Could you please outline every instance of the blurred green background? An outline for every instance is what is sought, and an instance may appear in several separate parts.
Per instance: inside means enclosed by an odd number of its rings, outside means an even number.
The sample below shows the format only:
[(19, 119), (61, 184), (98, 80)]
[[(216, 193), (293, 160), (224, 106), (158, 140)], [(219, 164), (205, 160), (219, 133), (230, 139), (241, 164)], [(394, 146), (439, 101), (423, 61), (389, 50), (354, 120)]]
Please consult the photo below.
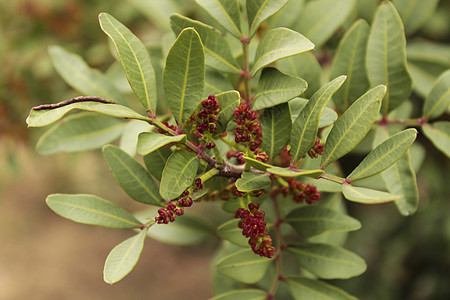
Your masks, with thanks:
[[(32, 106), (68, 99), (78, 94), (66, 84), (53, 67), (47, 51), (49, 46), (58, 45), (83, 57), (91, 67), (107, 72), (114, 60), (107, 38), (98, 25), (97, 15), (101, 12), (108, 12), (125, 24), (147, 44), (164, 44), (165, 33), (169, 31), (168, 14), (174, 11), (191, 16), (205, 16), (192, 1), (111, 0), (107, 1), (78, 0), (0, 1), (0, 59), (2, 67), (0, 73), (0, 299), (139, 299), (205, 299), (213, 294), (210, 264), (214, 251), (210, 244), (191, 247), (179, 247), (161, 244), (152, 240), (147, 241), (140, 261), (132, 273), (120, 282), (110, 287), (102, 281), (102, 271), (105, 258), (113, 246), (128, 237), (131, 233), (75, 224), (56, 215), (47, 208), (44, 200), (49, 193), (92, 193), (114, 202), (125, 208), (136, 210), (143, 207), (129, 202), (127, 196), (115, 183), (99, 151), (41, 156), (34, 151), (35, 143), (45, 129), (26, 129), (25, 119)], [(362, 299), (450, 299), (450, 175), (449, 160), (420, 135), (418, 141), (427, 152), (417, 176), (420, 196), (419, 212), (409, 217), (402, 217), (392, 204), (369, 206), (348, 204), (350, 214), (361, 221), (364, 228), (350, 235), (346, 246), (366, 259), (368, 266), (367, 273), (354, 279), (333, 282)], [(450, 42), (450, 1), (443, 0), (425, 25), (408, 39), (415, 40), (427, 39), (448, 46)], [(368, 5), (377, 1), (359, 0), (357, 13), (370, 21), (374, 8)], [(328, 51), (336, 48), (340, 32), (325, 45)], [(412, 100), (420, 103), (420, 95), (414, 94)], [(352, 156), (344, 164), (353, 165)], [(432, 76), (439, 75), (440, 69)]]

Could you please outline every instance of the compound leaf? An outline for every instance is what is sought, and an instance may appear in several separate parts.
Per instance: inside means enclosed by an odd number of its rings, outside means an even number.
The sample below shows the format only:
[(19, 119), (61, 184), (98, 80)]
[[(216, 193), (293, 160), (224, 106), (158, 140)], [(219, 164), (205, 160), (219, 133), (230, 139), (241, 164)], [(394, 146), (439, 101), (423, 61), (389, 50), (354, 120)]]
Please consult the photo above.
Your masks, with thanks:
[(326, 244), (306, 243), (290, 245), (287, 250), (295, 255), (295, 256), (303, 267), (320, 278), (329, 279), (347, 279), (362, 274), (366, 269), (366, 265), (363, 259), (357, 255), (340, 247)]
[(387, 91), (383, 101), (383, 106), (382, 111), (384, 115), (397, 107), (404, 101), (408, 99), (412, 91), (412, 80), (407, 67), (406, 58), (406, 42), (403, 25), (401, 19), (392, 3), (388, 1), (384, 1), (378, 8), (371, 29), (368, 42), (366, 61), (369, 81), (372, 87), (384, 83), (387, 87)]
[(75, 195), (71, 194), (52, 194), (47, 197), (46, 202), (47, 204), (54, 212), (63, 217), (79, 223), (102, 226), (112, 228), (122, 229), (129, 228), (141, 228), (142, 224), (133, 216), (124, 210), (118, 207), (111, 202), (103, 199), (94, 195), (80, 194)]
[(267, 32), (263, 37), (257, 46), (254, 65), (251, 71), (251, 75), (254, 76), (260, 69), (280, 59), (298, 54), (312, 50), (314, 48), (314, 44), (298, 32), (285, 28), (276, 28)]
[(100, 25), (102, 29), (111, 39), (116, 49), (118, 56), (126, 74), (128, 80), (134, 92), (142, 104), (146, 109), (156, 113), (157, 97), (155, 72), (151, 63), (149, 54), (141, 41), (127, 28), (112, 16), (106, 13), (101, 13), (99, 16)]
[(158, 186), (144, 167), (123, 150), (113, 145), (108, 145), (103, 148), (103, 155), (109, 166), (115, 179), (124, 191), (133, 199), (140, 202), (153, 205), (160, 205), (160, 197), (158, 193)]
[(294, 164), (314, 146), (319, 126), (320, 117), (325, 107), (335, 92), (339, 89), (346, 79), (346, 76), (339, 76), (339, 77), (325, 85), (318, 91), (313, 96), (310, 101), (308, 101), (293, 124), (291, 135), (291, 147), (292, 163)]
[(134, 267), (137, 263), (143, 249), (146, 233), (148, 229), (143, 230), (136, 235), (122, 242), (112, 249), (107, 258), (105, 264), (103, 273), (104, 277), (104, 281), (110, 284), (116, 283), (122, 279), (131, 272)]
[(205, 57), (203, 45), (197, 32), (192, 28), (186, 28), (181, 32), (169, 51), (166, 59), (166, 63), (163, 74), (163, 87), (170, 108), (179, 126), (181, 128), (194, 112), (203, 95), (205, 76)]
[(336, 160), (351, 151), (365, 136), (372, 126), (380, 110), (381, 105), (381, 101), (386, 91), (386, 86), (380, 85), (370, 90), (353, 103), (336, 122), (330, 132), (327, 139), (321, 163), (323, 169)]
[(182, 194), (182, 192), (192, 184), (196, 175), (199, 163), (198, 159), (195, 153), (179, 150), (172, 153), (172, 154), (167, 161), (166, 165), (163, 170), (160, 187), (160, 193), (164, 200), (169, 200), (174, 199)]

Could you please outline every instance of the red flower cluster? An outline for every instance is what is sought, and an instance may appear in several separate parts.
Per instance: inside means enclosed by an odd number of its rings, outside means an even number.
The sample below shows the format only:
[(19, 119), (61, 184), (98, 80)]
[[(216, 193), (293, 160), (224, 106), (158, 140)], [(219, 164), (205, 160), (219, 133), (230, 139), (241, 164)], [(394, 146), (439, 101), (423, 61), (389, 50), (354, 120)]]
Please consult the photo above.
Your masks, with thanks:
[[(216, 99), (214, 95), (209, 95), (208, 99), (201, 101), (202, 108), (196, 116), (201, 120), (197, 125), (197, 129), (196, 138), (200, 140), (202, 139), (205, 133), (209, 132), (210, 134), (214, 134), (217, 129), (217, 125), (214, 123), (218, 121), (218, 118), (220, 107), (218, 100)], [(204, 146), (208, 149), (211, 149), (215, 147), (215, 144), (213, 142), (209, 142)]]
[(259, 210), (259, 204), (255, 203), (251, 203), (248, 205), (248, 209), (239, 208), (235, 213), (235, 218), (241, 218), (241, 220), (238, 224), (238, 227), (242, 229), (242, 234), (248, 238), (253, 252), (261, 256), (271, 258), (276, 250), (272, 245), (272, 241), (271, 236), (267, 235), (267, 231), (266, 222), (264, 221), (265, 213)]
[(158, 216), (154, 220), (159, 224), (167, 224), (176, 220), (176, 216), (180, 216), (184, 214), (184, 210), (183, 207), (190, 207), (193, 203), (193, 199), (189, 195), (189, 191), (185, 190), (179, 198), (172, 200), (170, 200), (165, 208), (160, 208), (158, 211)]
[(201, 178), (196, 178), (194, 182), (194, 191), (203, 190), (205, 188), (202, 182)]
[(279, 190), (285, 197), (292, 194), (294, 202), (301, 203), (305, 202), (308, 204), (312, 204), (315, 202), (320, 200), (321, 196), (320, 192), (317, 190), (316, 186), (299, 182), (296, 179), (292, 178), (288, 180), (289, 186), (287, 187), (283, 187)]
[(257, 154), (257, 150), (260, 146), (262, 141), (262, 132), (260, 124), (256, 121), (257, 117), (255, 110), (248, 110), (248, 104), (242, 104), (234, 110), (234, 120), (237, 125), (234, 130), (235, 138), (235, 143), (246, 143), (250, 150)]
[(324, 147), (321, 143), (320, 145), (320, 140), (317, 139), (315, 142), (314, 146), (308, 151), (308, 155), (312, 158), (317, 158), (319, 154), (320, 155), (323, 155)]

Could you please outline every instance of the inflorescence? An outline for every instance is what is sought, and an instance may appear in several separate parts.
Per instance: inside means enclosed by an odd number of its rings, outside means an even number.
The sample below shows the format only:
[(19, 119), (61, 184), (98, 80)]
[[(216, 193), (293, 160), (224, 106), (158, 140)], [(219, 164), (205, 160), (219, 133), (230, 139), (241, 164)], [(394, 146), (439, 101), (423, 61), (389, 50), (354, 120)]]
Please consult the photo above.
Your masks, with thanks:
[(216, 146), (212, 139), (212, 135), (216, 132), (217, 128), (216, 122), (218, 121), (218, 117), (220, 109), (219, 101), (215, 97), (214, 95), (210, 95), (207, 99), (202, 101), (201, 104), (202, 108), (197, 115), (198, 119), (196, 127), (197, 131), (195, 135), (198, 140), (206, 140), (207, 141), (205, 145), (206, 149), (211, 149)]
[(272, 245), (272, 241), (271, 237), (267, 234), (267, 230), (268, 231), (266, 222), (264, 221), (265, 213), (259, 210), (260, 205), (257, 203), (251, 203), (248, 205), (248, 209), (240, 208), (235, 212), (235, 218), (239, 218), (241, 219), (238, 224), (238, 227), (242, 229), (242, 233), (245, 237), (249, 238), (249, 243), (254, 253), (255, 253), (263, 257), (271, 258), (276, 250)]
[(296, 203), (301, 203), (305, 202), (308, 204), (312, 204), (320, 200), (321, 196), (320, 191), (317, 190), (316, 186), (297, 181), (294, 177), (288, 180), (288, 186), (281, 187), (281, 189), (272, 191), (272, 195), (277, 196), (280, 192), (284, 196), (292, 195), (293, 199)]

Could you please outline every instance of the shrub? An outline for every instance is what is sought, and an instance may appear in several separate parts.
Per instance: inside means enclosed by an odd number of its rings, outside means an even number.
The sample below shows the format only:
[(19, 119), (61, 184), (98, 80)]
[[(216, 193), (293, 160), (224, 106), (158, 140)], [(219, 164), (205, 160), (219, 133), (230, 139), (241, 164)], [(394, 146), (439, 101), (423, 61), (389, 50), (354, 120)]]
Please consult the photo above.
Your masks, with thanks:
[[(137, 263), (147, 236), (179, 244), (193, 244), (217, 236), (223, 239), (216, 260), (216, 299), (274, 299), (288, 293), (295, 299), (355, 299), (348, 293), (321, 280), (351, 278), (364, 272), (367, 266), (362, 258), (342, 247), (347, 233), (361, 228), (360, 222), (347, 214), (343, 199), (359, 203), (374, 204), (393, 201), (402, 215), (411, 215), (417, 210), (419, 196), (409, 150), (417, 135), (416, 127), (449, 157), (449, 121), (432, 122), (447, 112), (450, 101), (450, 72), (445, 72), (431, 83), (412, 80), (407, 59), (404, 26), (400, 16), (406, 7), (385, 1), (378, 6), (371, 27), (365, 20), (357, 20), (350, 26), (355, 0), (317, 0), (303, 5), (303, 1), (265, 1), (247, 0), (245, 7), (232, 0), (196, 0), (197, 4), (209, 13), (219, 29), (178, 14), (170, 15), (170, 26), (177, 37), (166, 54), (161, 50), (164, 66), (158, 64), (154, 49), (149, 51), (133, 33), (108, 13), (99, 15), (101, 29), (109, 36), (134, 94), (139, 101), (131, 102), (123, 94), (126, 88), (85, 64), (81, 58), (59, 47), (51, 47), (50, 53), (57, 69), (65, 79), (85, 95), (58, 103), (34, 106), (27, 120), (29, 127), (41, 127), (60, 121), (42, 136), (37, 145), (38, 152), (45, 154), (102, 148), (104, 157), (118, 184), (132, 199), (152, 207), (134, 215), (99, 197), (92, 195), (52, 194), (46, 200), (49, 207), (59, 215), (77, 222), (114, 228), (134, 229), (135, 235), (116, 246), (105, 261), (104, 280), (114, 284), (127, 275)], [(191, 205), (198, 206), (207, 201), (216, 203), (224, 209), (220, 216), (208, 220), (189, 213)], [(345, 155), (357, 151), (365, 155), (352, 171), (344, 172), (339, 162)], [(425, 97), (421, 116), (412, 118), (412, 101), (408, 101), (414, 88), (416, 95)], [(335, 52), (329, 50), (333, 33), (340, 27), (346, 29)], [(414, 44), (413, 51), (426, 48), (437, 53), (436, 47), (423, 42)], [(405, 24), (408, 35), (419, 27), (418, 18)], [(328, 73), (330, 81), (321, 86), (321, 77)], [(145, 167), (134, 158), (136, 153), (143, 157)], [(120, 146), (106, 145), (120, 137)], [(419, 4), (408, 7), (420, 15)], [(71, 115), (59, 121), (73, 110), (87, 111)], [(292, 27), (270, 28), (274, 23)], [(223, 218), (229, 219), (224, 224), (213, 224)], [(431, 3), (424, 6), (434, 10), (435, 4)], [(328, 72), (321, 70), (331, 61)]]

